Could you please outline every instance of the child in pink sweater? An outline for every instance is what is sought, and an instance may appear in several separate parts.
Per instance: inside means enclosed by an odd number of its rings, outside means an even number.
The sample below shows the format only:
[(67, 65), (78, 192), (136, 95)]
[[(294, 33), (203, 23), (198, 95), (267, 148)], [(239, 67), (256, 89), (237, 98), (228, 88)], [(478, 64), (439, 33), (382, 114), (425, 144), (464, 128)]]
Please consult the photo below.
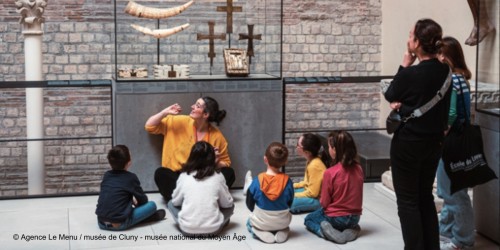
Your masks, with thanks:
[(325, 238), (336, 243), (343, 244), (349, 241), (356, 239), (360, 231), (359, 222), (362, 211), (362, 206), (363, 186), (364, 176), (363, 171), (357, 159), (357, 153), (356, 146), (352, 137), (347, 131), (335, 131), (329, 134), (328, 142), (330, 155), (333, 160), (333, 166), (326, 170), (323, 177), (320, 199), (321, 208), (307, 215), (304, 223), (307, 229), (321, 237)]

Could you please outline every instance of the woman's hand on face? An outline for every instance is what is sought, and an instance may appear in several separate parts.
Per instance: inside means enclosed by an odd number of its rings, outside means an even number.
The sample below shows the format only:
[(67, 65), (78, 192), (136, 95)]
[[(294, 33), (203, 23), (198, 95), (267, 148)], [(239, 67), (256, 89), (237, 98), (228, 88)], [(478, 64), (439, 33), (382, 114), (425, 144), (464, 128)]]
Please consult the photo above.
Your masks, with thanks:
[(399, 102), (391, 102), (390, 104), (390, 108), (394, 110), (399, 110), (401, 106), (401, 103)]
[(417, 58), (415, 54), (411, 52), (409, 48), (408, 48), (405, 53), (403, 59), (402, 67), (408, 67), (412, 65), (415, 62), (416, 58)]
[(162, 111), (163, 116), (165, 116), (171, 114), (175, 115), (180, 113), (182, 110), (181, 106), (177, 103), (174, 104), (166, 108)]

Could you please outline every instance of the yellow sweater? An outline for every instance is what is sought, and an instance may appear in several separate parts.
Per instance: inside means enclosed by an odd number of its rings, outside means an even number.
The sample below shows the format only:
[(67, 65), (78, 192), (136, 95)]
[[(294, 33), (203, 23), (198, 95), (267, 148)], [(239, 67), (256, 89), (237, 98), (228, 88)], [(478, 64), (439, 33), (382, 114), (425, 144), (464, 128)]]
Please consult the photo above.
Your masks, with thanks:
[(295, 197), (301, 197), (318, 198), (320, 194), (322, 181), (324, 172), (326, 169), (326, 167), (320, 158), (316, 157), (307, 164), (303, 181), (293, 184), (294, 188), (304, 188), (304, 191), (299, 193), (295, 193)]
[[(192, 147), (196, 141), (196, 138), (194, 126), (194, 120), (190, 117), (186, 115), (169, 115), (162, 119), (161, 123), (155, 126), (145, 126), (146, 131), (152, 134), (163, 134), (164, 136), (162, 155), (162, 166), (170, 169), (174, 171), (180, 171), (183, 164), (187, 161)], [(202, 140), (206, 141), (219, 150), (220, 156), (220, 162), (224, 162), (229, 167), (231, 163), (228, 152), (228, 147), (227, 142), (223, 135), (219, 129), (210, 125), (209, 131)]]

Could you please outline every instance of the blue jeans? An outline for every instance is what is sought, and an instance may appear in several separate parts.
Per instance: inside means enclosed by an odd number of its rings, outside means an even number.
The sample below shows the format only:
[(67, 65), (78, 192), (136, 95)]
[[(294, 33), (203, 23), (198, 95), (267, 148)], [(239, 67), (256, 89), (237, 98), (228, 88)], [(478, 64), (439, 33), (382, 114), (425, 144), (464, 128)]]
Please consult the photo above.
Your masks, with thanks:
[(315, 211), (308, 214), (305, 218), (304, 223), (307, 229), (320, 237), (324, 237), (322, 233), (320, 225), (322, 221), (327, 221), (336, 229), (340, 231), (344, 231), (345, 229), (352, 228), (358, 224), (360, 219), (360, 215), (351, 215), (335, 217), (330, 217), (325, 214), (323, 208), (320, 208)]
[[(320, 202), (317, 198), (303, 197), (295, 197), (292, 204), (290, 208), (290, 212), (293, 214), (314, 211), (320, 208), (321, 208)], [(304, 191), (304, 189), (303, 188), (299, 188), (294, 190), (295, 193), (299, 193)]]
[(474, 225), (474, 214), (470, 198), (467, 192), (467, 188), (458, 191), (451, 195), (450, 192), (450, 180), (445, 171), (442, 158), (439, 162), (437, 173), (437, 190), (438, 196), (444, 200), (439, 221), (439, 228), (440, 234), (451, 239), (454, 244), (459, 247), (468, 246), (473, 246), (475, 238)]
[(125, 230), (133, 226), (138, 224), (151, 216), (156, 212), (157, 208), (155, 202), (151, 201), (148, 202), (138, 207), (134, 208), (131, 216), (118, 227), (115, 228), (108, 224), (106, 224), (98, 220), (98, 225), (101, 229), (105, 230), (118, 231)]

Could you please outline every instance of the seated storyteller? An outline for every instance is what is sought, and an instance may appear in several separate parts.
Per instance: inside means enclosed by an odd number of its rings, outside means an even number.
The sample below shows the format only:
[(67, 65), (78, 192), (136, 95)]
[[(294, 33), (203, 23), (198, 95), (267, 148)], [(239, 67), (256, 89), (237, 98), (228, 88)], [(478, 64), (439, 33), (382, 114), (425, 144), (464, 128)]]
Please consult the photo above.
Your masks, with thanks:
[[(321, 189), (321, 185), (323, 178), (323, 174), (326, 169), (324, 162), (320, 156), (320, 152), (322, 145), (320, 137), (311, 133), (304, 133), (299, 139), (296, 148), (297, 154), (305, 158), (307, 162), (303, 181), (293, 184), (295, 194), (294, 195), (294, 199), (290, 211), (293, 214), (308, 212), (317, 210), (320, 206), (319, 197)], [(321, 152), (326, 154), (323, 149)]]
[(107, 171), (104, 175), (101, 183), (99, 196), (96, 211), (98, 226), (102, 229), (116, 231), (127, 229), (137, 224), (162, 220), (165, 216), (165, 209), (157, 209), (155, 202), (149, 201), (141, 186), (139, 179), (135, 174), (128, 171), (131, 165), (131, 159), (129, 149), (124, 145), (117, 145), (108, 152), (107, 158), (112, 170)]
[(177, 185), (167, 206), (174, 219), (178, 224), (182, 234), (186, 236), (215, 235), (219, 233), (227, 225), (234, 210), (234, 206), (233, 199), (226, 184), (224, 177), (216, 166), (216, 157), (214, 148), (208, 143), (203, 141), (199, 141), (194, 144), (188, 159), (182, 168), (181, 173), (177, 181)]
[(342, 131), (333, 131), (328, 137), (329, 152), (333, 161), (334, 165), (325, 171), (323, 179), (320, 200), (321, 208), (307, 215), (304, 222), (307, 229), (320, 237), (325, 238), (339, 244), (343, 244), (356, 239), (360, 231), (359, 222), (362, 211), (362, 204), (364, 173), (357, 159), (357, 151), (355, 143), (352, 137), (348, 132)]
[[(247, 229), (255, 237), (266, 243), (280, 243), (284, 242), (288, 239), (289, 227), (292, 217), (289, 209), (293, 201), (294, 194), (293, 185), (288, 175), (280, 172), (280, 168), (286, 164), (288, 156), (288, 150), (285, 145), (277, 142), (272, 142), (265, 151), (264, 161), (267, 167), (266, 172), (262, 172), (252, 182), (251, 177), (246, 180), (245, 187), (248, 187), (246, 198), (246, 204), (249, 210), (253, 212), (247, 221)], [(246, 175), (251, 176), (251, 173)]]
[(226, 139), (219, 129), (210, 123), (214, 122), (219, 125), (226, 115), (226, 110), (219, 110), (219, 106), (216, 100), (210, 97), (201, 97), (191, 107), (191, 111), (189, 115), (179, 115), (183, 108), (178, 104), (174, 104), (164, 109), (158, 113), (152, 116), (146, 121), (145, 130), (152, 134), (162, 134), (164, 137), (162, 153), (162, 166), (155, 171), (155, 182), (159, 189), (159, 191), (166, 201), (170, 200), (174, 189), (176, 188), (176, 182), (179, 177), (182, 166), (188, 158), (192, 146), (199, 141), (205, 141), (211, 144), (215, 148), (216, 158), (216, 167), (224, 176), (226, 185), (230, 188), (235, 180), (235, 175), (234, 170), (230, 167), (231, 161), (228, 152), (228, 145)]

